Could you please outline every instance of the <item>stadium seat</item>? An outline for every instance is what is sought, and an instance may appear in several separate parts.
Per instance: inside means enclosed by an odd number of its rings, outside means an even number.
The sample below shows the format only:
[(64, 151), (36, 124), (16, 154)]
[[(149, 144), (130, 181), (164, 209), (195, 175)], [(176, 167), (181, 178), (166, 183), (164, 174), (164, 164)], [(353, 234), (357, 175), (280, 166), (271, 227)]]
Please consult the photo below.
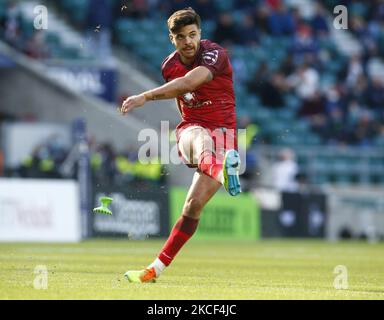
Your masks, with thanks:
[(380, 136), (375, 139), (374, 140), (373, 145), (379, 147), (384, 148), (384, 136)]
[(63, 7), (67, 9), (67, 11), (71, 12), (70, 18), (76, 23), (82, 23), (87, 20), (89, 1), (91, 0), (63, 0)]
[(249, 111), (253, 110), (252, 117), (253, 120), (263, 125), (267, 124), (270, 120), (272, 117), (271, 113), (268, 109), (261, 107), (255, 107), (249, 108), (248, 106)]
[(202, 38), (205, 39), (211, 39), (214, 31), (216, 27), (216, 25), (214, 21), (211, 21), (207, 20), (203, 22), (202, 23)]
[(295, 112), (299, 109), (300, 105), (300, 99), (296, 96), (292, 94), (287, 94), (285, 97), (285, 106)]
[(60, 38), (58, 34), (53, 32), (47, 32), (46, 38), (47, 44), (51, 47), (56, 47), (61, 45), (61, 43)]
[(229, 0), (225, 1), (215, 0), (215, 7), (218, 8), (219, 11), (231, 11), (233, 7), (233, 0)]
[(0, 1), (0, 21), (4, 16), (6, 11), (6, 7), (4, 2), (2, 1)]
[(115, 33), (117, 37), (118, 42), (124, 45), (128, 45), (133, 43), (131, 42), (133, 30), (135, 30), (135, 24), (132, 20), (128, 19), (123, 19), (123, 18), (118, 20), (115, 24)]
[(309, 179), (312, 183), (320, 185), (322, 185), (330, 182), (330, 180), (326, 175), (322, 174), (315, 174), (311, 176), (310, 175)]
[(300, 136), (293, 134), (286, 133), (279, 136), (275, 136), (272, 140), (271, 142), (276, 143), (277, 145), (290, 147), (293, 148), (301, 145), (301, 140)]
[(295, 115), (291, 110), (287, 108), (281, 107), (282, 108), (278, 109), (274, 112), (274, 116), (281, 121), (290, 121), (294, 119)]
[(340, 185), (349, 185), (353, 182), (352, 175), (346, 174), (336, 174), (335, 177), (335, 184)]
[(34, 28), (30, 27), (33, 26), (33, 21), (30, 19), (24, 16), (22, 16), (20, 20), (20, 27), (25, 38), (28, 39), (32, 36), (34, 32)]

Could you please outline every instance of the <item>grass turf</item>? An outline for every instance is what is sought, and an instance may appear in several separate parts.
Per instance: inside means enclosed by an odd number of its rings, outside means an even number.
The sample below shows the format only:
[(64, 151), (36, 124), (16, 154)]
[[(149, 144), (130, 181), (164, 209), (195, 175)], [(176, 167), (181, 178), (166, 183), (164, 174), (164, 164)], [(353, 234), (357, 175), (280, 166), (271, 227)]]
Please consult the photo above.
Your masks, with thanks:
[[(156, 240), (137, 241), (107, 240), (91, 240), (76, 244), (28, 244), (0, 243), (0, 299), (144, 299), (157, 300), (180, 299), (184, 300), (195, 299), (320, 299), (384, 299), (384, 243), (370, 244), (363, 242), (346, 242), (332, 243), (323, 241), (303, 240), (267, 240), (256, 242), (232, 242), (196, 241), (192, 239), (184, 248), (172, 264), (155, 284), (131, 284), (122, 276), (127, 269), (142, 268), (152, 261), (164, 242)], [(44, 290), (34, 289), (34, 270), (37, 265), (46, 265), (48, 272), (48, 288)], [(335, 289), (333, 285), (336, 276), (333, 272), (337, 265), (344, 265), (348, 272), (348, 289)]]

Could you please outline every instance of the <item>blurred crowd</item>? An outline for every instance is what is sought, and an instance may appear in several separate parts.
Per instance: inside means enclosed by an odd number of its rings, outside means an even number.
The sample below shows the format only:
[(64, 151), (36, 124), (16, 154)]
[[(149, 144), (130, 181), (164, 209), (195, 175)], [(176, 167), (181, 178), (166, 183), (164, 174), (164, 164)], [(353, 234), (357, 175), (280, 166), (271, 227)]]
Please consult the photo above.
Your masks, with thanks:
[(26, 26), (26, 20), (21, 11), (20, 2), (16, 0), (6, 0), (1, 5), (2, 7), (0, 11), (0, 36), (2, 39), (13, 47), (23, 52), (31, 58), (42, 59), (50, 57), (50, 52), (45, 37), (45, 33), (41, 30), (36, 30), (30, 25)]
[[(123, 185), (129, 182), (149, 182), (158, 185), (163, 184), (166, 180), (167, 173), (164, 168), (157, 159), (151, 158), (151, 164), (142, 164), (138, 159), (138, 150), (129, 145), (123, 150), (117, 151), (111, 142), (105, 142), (101, 143), (90, 137), (87, 142), (89, 150), (89, 165), (93, 180), (97, 183), (104, 185)], [(70, 146), (63, 142), (63, 137), (57, 134), (53, 134), (48, 136), (38, 144), (32, 147), (32, 151), (24, 157), (19, 166), (11, 168), (7, 167), (4, 162), (4, 154), (0, 140), (0, 176), (31, 178), (65, 178), (76, 179), (78, 174), (78, 163), (79, 159), (78, 148)], [(29, 115), (16, 117), (11, 115), (0, 112), (0, 128), (3, 123), (11, 123), (26, 122), (39, 124), (33, 116)]]
[[(315, 14), (310, 18), (304, 18), (297, 7), (291, 7), (287, 5), (290, 1), (274, 0), (248, 0), (232, 1), (230, 8), (217, 1), (204, 0), (182, 1), (177, 0), (167, 1), (132, 1), (127, 7), (122, 0), (115, 8), (115, 14), (121, 17), (126, 16), (137, 19), (150, 18), (159, 13), (166, 17), (175, 10), (191, 6), (201, 15), (202, 20), (214, 21), (213, 40), (230, 49), (234, 45), (259, 47), (261, 36), (284, 37), (290, 39), (289, 49), (284, 60), (277, 70), (270, 70), (267, 61), (262, 61), (250, 81), (244, 83), (249, 93), (257, 95), (264, 106), (271, 108), (284, 108), (286, 94), (294, 94), (300, 99), (300, 105), (296, 115), (309, 121), (313, 130), (319, 134), (325, 144), (369, 145), (384, 144), (384, 76), (375, 70), (375, 62), (383, 63), (384, 51), (384, 3), (380, 1), (324, 1), (315, 2)], [(329, 18), (333, 12), (333, 7), (342, 3), (348, 8), (350, 17), (350, 31), (361, 44), (362, 52), (347, 58), (340, 62), (334, 83), (326, 87), (322, 86), (321, 75), (327, 68), (329, 60), (322, 58), (321, 44), (330, 40), (330, 25)], [(246, 66), (240, 67), (237, 80), (242, 81), (241, 73), (246, 72)], [(236, 70), (236, 61), (232, 61)]]
[(276, 71), (269, 70), (266, 63), (262, 63), (254, 75), (252, 81), (247, 82), (247, 87), (250, 93), (258, 95), (263, 105), (274, 109), (283, 108), (286, 94), (293, 93), (301, 100), (296, 116), (308, 120), (313, 130), (321, 136), (326, 144), (335, 145), (353, 145), (364, 146), (381, 145), (384, 138), (384, 82), (382, 76), (369, 75), (366, 70), (366, 65), (360, 56), (352, 56), (338, 75), (338, 82), (324, 88), (320, 84), (319, 65), (304, 62), (285, 70), (286, 64)]
[[(89, 148), (89, 161), (91, 176), (94, 182), (103, 185), (124, 185), (131, 182), (150, 182), (159, 185), (165, 182), (166, 178), (166, 174), (162, 165), (158, 162), (154, 161), (150, 164), (143, 164), (137, 159), (138, 151), (131, 147), (127, 147), (124, 151), (118, 152), (115, 150), (112, 143), (98, 143), (91, 138), (88, 142)], [(28, 155), (20, 165), (12, 174), (26, 178), (70, 178), (77, 179), (78, 169), (78, 158), (72, 158), (70, 153), (74, 150), (57, 142), (57, 137), (52, 136), (35, 147), (30, 155)]]
[[(334, 82), (324, 87), (321, 82), (321, 75), (327, 69), (329, 60), (323, 60), (320, 44), (331, 36), (327, 20), (329, 13), (319, 1), (316, 6), (316, 14), (310, 19), (305, 20), (298, 13), (297, 9), (288, 10), (281, 1), (267, 1), (265, 5), (257, 8), (253, 21), (258, 23), (256, 29), (274, 36), (288, 35), (291, 40), (289, 49), (283, 62), (276, 70), (270, 70), (267, 61), (262, 62), (250, 81), (246, 83), (249, 92), (258, 96), (263, 104), (270, 108), (283, 108), (285, 104), (285, 96), (292, 93), (300, 99), (300, 105), (296, 117), (308, 119), (313, 130), (321, 136), (326, 144), (341, 144), (365, 146), (383, 144), (384, 138), (384, 75), (379, 65), (383, 63), (384, 51), (384, 3), (376, 0), (369, 3), (362, 1), (344, 1), (350, 10), (351, 22), (351, 31), (361, 44), (362, 52), (345, 58), (335, 73), (336, 78)], [(234, 42), (242, 37), (230, 34), (218, 40), (223, 42), (227, 41)], [(333, 5), (328, 7), (333, 10)]]

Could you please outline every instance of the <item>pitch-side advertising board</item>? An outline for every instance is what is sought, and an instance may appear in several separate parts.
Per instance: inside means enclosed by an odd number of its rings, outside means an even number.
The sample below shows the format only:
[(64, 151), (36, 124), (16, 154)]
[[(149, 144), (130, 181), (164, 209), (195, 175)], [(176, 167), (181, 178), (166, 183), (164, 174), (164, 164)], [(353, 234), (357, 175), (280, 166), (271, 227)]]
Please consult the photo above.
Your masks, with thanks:
[(78, 183), (71, 180), (51, 180), (0, 178), (0, 241), (32, 241), (43, 242), (47, 241), (52, 242), (78, 242), (81, 238)]

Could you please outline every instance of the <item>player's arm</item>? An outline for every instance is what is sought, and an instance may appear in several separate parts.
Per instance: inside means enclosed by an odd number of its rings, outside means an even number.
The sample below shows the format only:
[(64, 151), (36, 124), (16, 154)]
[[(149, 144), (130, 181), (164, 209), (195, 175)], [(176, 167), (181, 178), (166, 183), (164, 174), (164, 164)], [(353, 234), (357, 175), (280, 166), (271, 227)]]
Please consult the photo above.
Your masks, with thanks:
[(142, 93), (138, 95), (131, 96), (124, 101), (121, 108), (121, 112), (124, 114), (137, 107), (144, 105), (147, 101), (154, 100), (171, 99), (183, 94), (194, 91), (196, 89), (200, 86), (212, 80), (213, 76), (210, 70), (203, 66), (199, 66), (189, 72), (184, 76), (173, 80), (161, 86), (148, 91)]

